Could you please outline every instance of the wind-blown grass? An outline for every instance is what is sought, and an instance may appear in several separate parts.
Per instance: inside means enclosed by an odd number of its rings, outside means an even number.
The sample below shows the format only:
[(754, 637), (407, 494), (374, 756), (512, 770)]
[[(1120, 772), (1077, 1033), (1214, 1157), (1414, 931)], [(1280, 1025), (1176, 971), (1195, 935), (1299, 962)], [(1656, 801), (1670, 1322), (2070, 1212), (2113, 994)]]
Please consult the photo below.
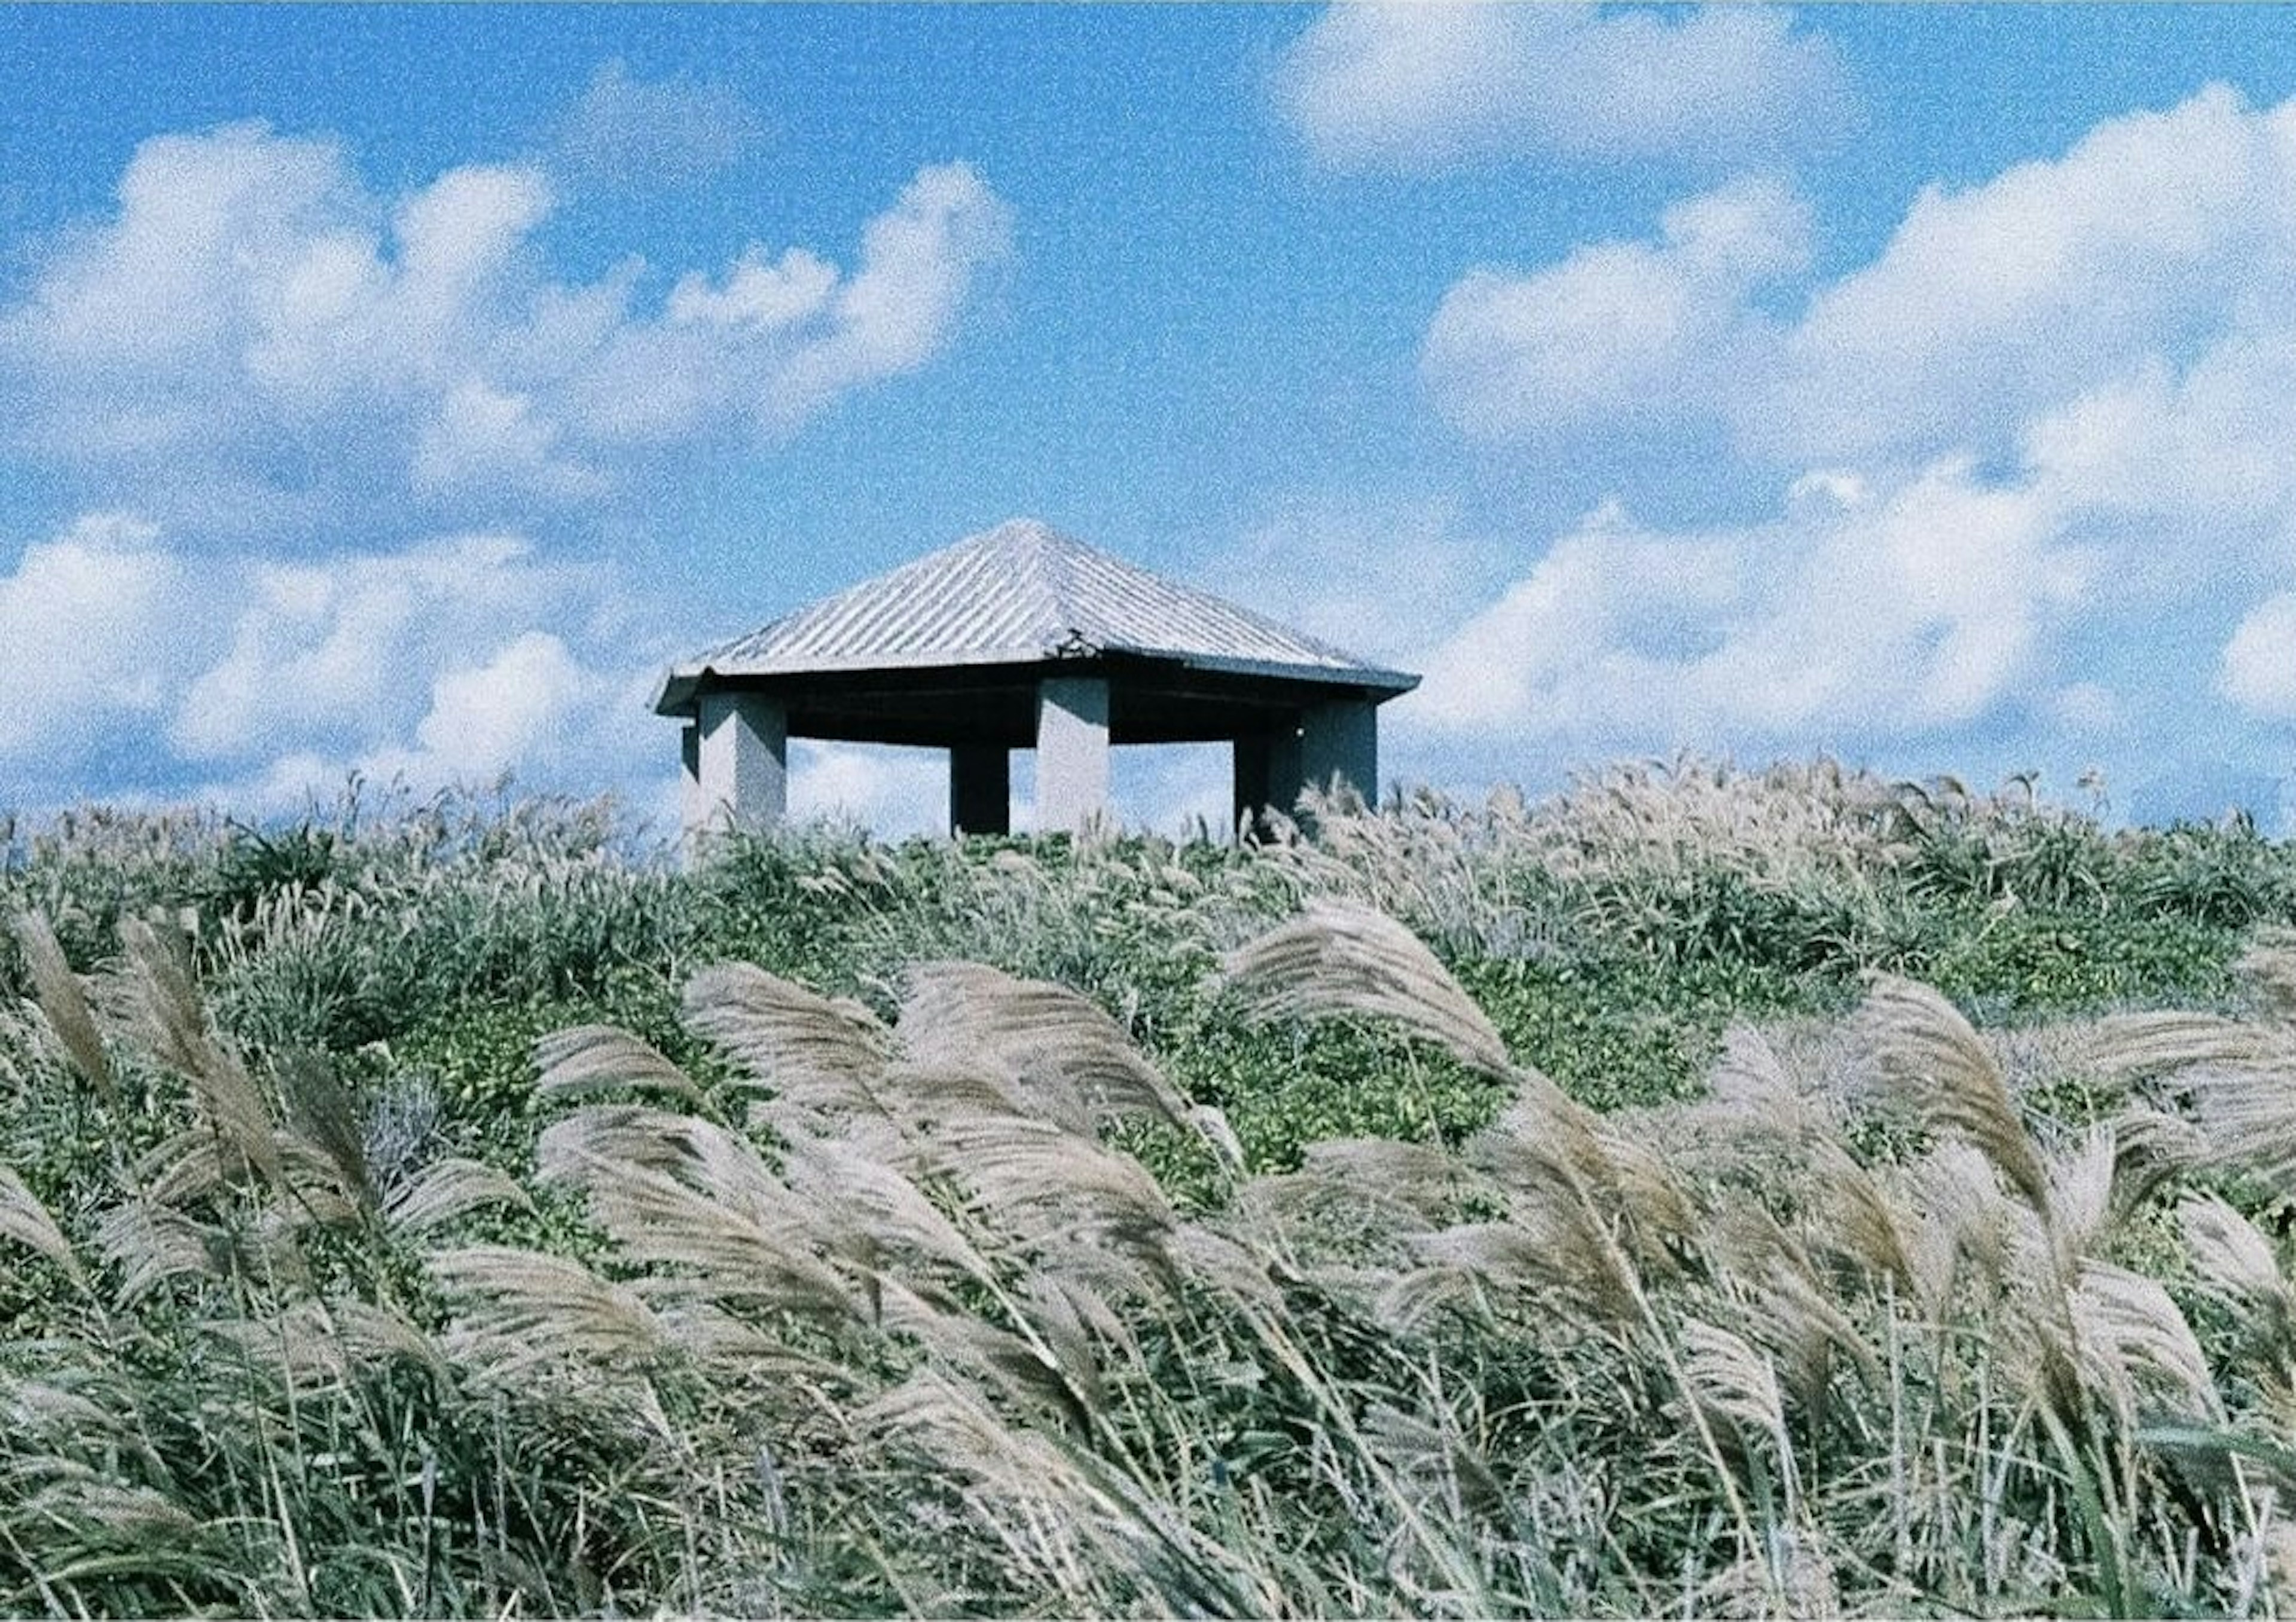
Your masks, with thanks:
[[(2276, 1226), (2289, 1143), (2290, 977), (2267, 941), (2240, 992), (2215, 958), (2166, 987), (2185, 1007), (2137, 1015), (2108, 974), (2029, 992), (1998, 978), (1952, 997), (1908, 971), (1987, 962), (1956, 928), (2038, 939), (2045, 916), (2125, 967), (2150, 920), (2234, 957), (2241, 928), (2273, 916), (2277, 855), (2235, 827), (2169, 848), (2007, 798), (1898, 793), (1830, 768), (1752, 779), (1689, 768), (1616, 775), (1546, 807), (1410, 806), (1245, 853), (1152, 843), (887, 847), (826, 833), (735, 847), (690, 875), (631, 862), (564, 807), (496, 833), (478, 820), (278, 836), (138, 894), (28, 856), (2, 873), (17, 908), (0, 1085), (0, 1605), (49, 1613), (620, 1611), (1446, 1614), (2264, 1612), (2281, 1603), (2296, 1465), (2296, 1294)], [(1567, 1042), (1570, 979), (1672, 1042), (1667, 1074), (1606, 1089), (1611, 1026)], [(2063, 1007), (2118, 1012), (2052, 1047), (1995, 1020)], [(2136, 883), (2196, 848), (2216, 853), (2207, 883)]]

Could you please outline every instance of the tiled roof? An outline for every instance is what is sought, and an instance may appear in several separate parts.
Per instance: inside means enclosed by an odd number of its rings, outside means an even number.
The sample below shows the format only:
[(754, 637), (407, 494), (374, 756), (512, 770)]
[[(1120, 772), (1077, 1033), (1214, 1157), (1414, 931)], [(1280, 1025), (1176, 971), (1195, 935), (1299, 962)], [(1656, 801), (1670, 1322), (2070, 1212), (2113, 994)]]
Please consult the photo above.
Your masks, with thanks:
[(1168, 581), (1027, 520), (1014, 520), (856, 586), (675, 666), (657, 707), (667, 712), (687, 707), (701, 679), (1037, 661), (1105, 653), (1146, 656), (1189, 666), (1406, 692), (1417, 677), (1366, 665), (1340, 650), (1205, 593)]

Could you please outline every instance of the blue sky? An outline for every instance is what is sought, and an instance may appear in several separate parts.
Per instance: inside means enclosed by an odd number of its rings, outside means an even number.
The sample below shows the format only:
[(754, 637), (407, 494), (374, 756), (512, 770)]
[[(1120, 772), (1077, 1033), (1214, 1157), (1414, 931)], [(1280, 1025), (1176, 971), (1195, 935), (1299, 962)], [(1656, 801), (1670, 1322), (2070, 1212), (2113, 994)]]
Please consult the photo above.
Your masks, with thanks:
[[(275, 814), (350, 774), (619, 792), (648, 816), (672, 804), (676, 730), (644, 705), (663, 663), (906, 558), (1022, 513), (1428, 678), (1385, 714), (1390, 776), (1464, 791), (1686, 748), (1752, 762), (1823, 751), (1899, 774), (2038, 772), (2060, 796), (2095, 767), (2122, 815), (2211, 815), (2234, 799), (2284, 823), (2296, 717), (2296, 12), (2264, 7), (1366, 8), (481, 6), (0, 8), (0, 808), (188, 799)], [(936, 814), (938, 766), (902, 752), (801, 749), (797, 799), (901, 830)], [(1141, 821), (1225, 811), (1224, 763), (1202, 750), (1128, 762), (1119, 791)]]

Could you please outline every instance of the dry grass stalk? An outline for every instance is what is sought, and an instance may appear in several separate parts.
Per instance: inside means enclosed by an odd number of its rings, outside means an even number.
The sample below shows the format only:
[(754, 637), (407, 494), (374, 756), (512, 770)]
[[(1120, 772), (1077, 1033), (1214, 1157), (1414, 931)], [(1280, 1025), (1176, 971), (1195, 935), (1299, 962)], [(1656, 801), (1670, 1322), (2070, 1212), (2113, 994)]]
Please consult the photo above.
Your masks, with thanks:
[(936, 1069), (984, 1065), (1012, 1079), (1037, 1113), (1073, 1132), (1088, 1133), (1102, 1120), (1138, 1115), (1185, 1126), (1189, 1118), (1185, 1102), (1104, 1011), (1083, 995), (1059, 986), (1016, 978), (985, 965), (942, 961), (910, 966), (898, 1032), (902, 1048), (913, 1063)]
[(1984, 1152), (2045, 1221), (2052, 1218), (2047, 1175), (1990, 1053), (1964, 1016), (1935, 990), (1904, 979), (1882, 975), (1874, 979), (1859, 1014), (1860, 1026), (1886, 1079), (1906, 1089), (1930, 1129), (1956, 1133)]
[(0, 1239), (10, 1240), (57, 1266), (79, 1288), (86, 1290), (88, 1282), (73, 1248), (49, 1211), (12, 1168), (0, 1164)]
[(1494, 1076), (1514, 1077), (1516, 1069), (1495, 1026), (1416, 936), (1396, 921), (1357, 904), (1316, 898), (1298, 916), (1233, 951), (1223, 960), (1222, 979), (1264, 1017), (1310, 1019), (1350, 1016), (1392, 1020), (1433, 1042), (1470, 1068)]
[(683, 1000), (688, 1027), (741, 1061), (757, 1080), (805, 1110), (837, 1118), (883, 1114), (873, 1095), (876, 1080), (894, 1053), (891, 1034), (863, 1004), (846, 999), (832, 1000), (747, 963), (722, 963), (701, 970), (687, 983)]
[(684, 1071), (649, 1044), (615, 1027), (581, 1024), (543, 1036), (535, 1044), (534, 1056), (539, 1074), (537, 1091), (553, 1097), (581, 1097), (604, 1092), (629, 1090), (666, 1094), (682, 1103), (698, 1108), (705, 1102), (701, 1089)]
[(117, 1085), (85, 987), (70, 968), (46, 918), (37, 913), (27, 913), (14, 920), (14, 932), (29, 972), (38, 1007), (73, 1068), (115, 1111), (120, 1104)]
[(429, 1269), (462, 1313), (446, 1347), (451, 1358), (493, 1384), (513, 1385), (524, 1375), (562, 1363), (618, 1372), (644, 1365), (661, 1354), (668, 1344), (660, 1320), (634, 1291), (600, 1278), (578, 1261), (512, 1247), (483, 1245), (434, 1253), (425, 1259)]

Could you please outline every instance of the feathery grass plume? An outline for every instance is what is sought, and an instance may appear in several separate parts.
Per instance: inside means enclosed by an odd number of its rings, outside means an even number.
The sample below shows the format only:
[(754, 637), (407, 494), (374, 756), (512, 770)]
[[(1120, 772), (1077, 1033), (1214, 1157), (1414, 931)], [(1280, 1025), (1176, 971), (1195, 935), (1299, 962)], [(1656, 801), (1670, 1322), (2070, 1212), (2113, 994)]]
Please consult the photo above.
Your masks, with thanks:
[[(1608, 1248), (1623, 1242), (1637, 1264), (1665, 1274), (1677, 1267), (1668, 1245), (1694, 1243), (1699, 1223), (1695, 1203), (1670, 1166), (1657, 1151), (1617, 1130), (1529, 1071), (1518, 1073), (1526, 1084), (1515, 1102), (1464, 1146), (1464, 1159), (1488, 1176), (1508, 1197), (1517, 1221), (1531, 1208), (1544, 1212), (1538, 1222), (1601, 1241)], [(1615, 1258), (1612, 1271), (1632, 1272), (1624, 1252)]]
[(865, 1006), (849, 999), (831, 999), (748, 963), (725, 963), (701, 969), (686, 981), (683, 1000), (687, 1027), (742, 1062), (757, 1080), (806, 1110), (835, 1117), (882, 1115), (873, 1095), (876, 1079), (895, 1053), (891, 1032)]
[(2044, 1162), (2050, 1192), (2047, 1208), (2054, 1216), (2054, 1236), (2067, 1259), (2089, 1255), (2103, 1237), (2115, 1208), (2114, 1176), (2119, 1159), (2112, 1124), (2102, 1122), (2093, 1125), (2066, 1144), (2059, 1146)]
[(1425, 1265), (1470, 1274), (1500, 1293), (1556, 1291), (1614, 1331), (1630, 1331), (1645, 1323), (1643, 1296), (1626, 1260), (1591, 1220), (1591, 1213), (1575, 1202), (1560, 1202), (1519, 1213), (1509, 1221), (1461, 1224), (1412, 1240), (1411, 1246)]
[(579, 1184), (595, 1164), (634, 1166), (658, 1171), (678, 1171), (698, 1164), (708, 1151), (701, 1139), (711, 1125), (694, 1116), (636, 1104), (600, 1104), (580, 1107), (545, 1128), (537, 1137), (535, 1154), (537, 1177), (544, 1182)]
[(1509, 1493), (1482, 1454), (1467, 1442), (1453, 1416), (1447, 1412), (1436, 1424), (1384, 1401), (1374, 1401), (1365, 1418), (1362, 1433), (1397, 1479), (1418, 1484), (1427, 1495), (1422, 1508), (1444, 1510), (1452, 1518), (1473, 1516), (1501, 1534), (1513, 1531)]
[(1193, 1281), (1214, 1290), (1232, 1303), (1264, 1314), (1282, 1311), (1284, 1302), (1283, 1291), (1271, 1275), (1269, 1259), (1230, 1235), (1196, 1222), (1183, 1223), (1163, 1246), (1166, 1254)]
[(504, 1204), (530, 1213), (535, 1209), (533, 1200), (523, 1186), (496, 1168), (472, 1158), (444, 1156), (391, 1186), (381, 1211), (386, 1224), (396, 1233), (411, 1237), (434, 1231), (474, 1210)]
[(670, 1271), (648, 1287), (659, 1296), (687, 1295), (847, 1320), (857, 1311), (851, 1290), (821, 1255), (841, 1245), (849, 1249), (863, 1235), (837, 1227), (833, 1215), (795, 1195), (767, 1169), (752, 1147), (708, 1121), (675, 1117), (677, 1149), (629, 1140), (636, 1135), (627, 1118), (587, 1110), (554, 1127), (539, 1174), (545, 1181), (576, 1187), (586, 1196), (592, 1214), (633, 1262)]
[(1513, 1079), (1518, 1073), (1501, 1037), (1490, 1020), (1418, 938), (1391, 918), (1355, 903), (1316, 897), (1297, 916), (1229, 953), (1223, 961), (1219, 983), (1235, 989), (1261, 1017), (1309, 1019), (1353, 1016), (1393, 1020), (1438, 1044), (1465, 1066), (1487, 1075)]
[(46, 918), (37, 912), (20, 914), (14, 922), (14, 933), (29, 970), (37, 1005), (72, 1066), (108, 1105), (117, 1111), (121, 1101), (94, 1012), (78, 977), (73, 973)]
[(273, 1312), (209, 1320), (202, 1331), (249, 1355), (249, 1367), (275, 1370), (300, 1394), (348, 1388), (364, 1375), (399, 1363), (444, 1377), (447, 1366), (437, 1346), (397, 1311), (355, 1299), (307, 1298), (291, 1302)]
[(1437, 1146), (1388, 1139), (1351, 1138), (1323, 1140), (1304, 1148), (1300, 1178), (1325, 1184), (1335, 1197), (1352, 1198), (1386, 1217), (1399, 1233), (1431, 1231), (1456, 1219), (1464, 1201), (1478, 1194), (1496, 1193), (1488, 1180), (1455, 1155)]
[(94, 1237), (98, 1250), (119, 1274), (116, 1294), (121, 1306), (133, 1306), (158, 1287), (177, 1278), (221, 1278), (239, 1264), (239, 1249), (228, 1233), (174, 1210), (135, 1199), (104, 1211), (98, 1220)]
[(2176, 1210), (2178, 1226), (2202, 1286), (2219, 1299), (2262, 1321), (2255, 1326), (2276, 1339), (2296, 1337), (2296, 1294), (2281, 1268), (2270, 1239), (2251, 1221), (2220, 1197), (2211, 1194), (2187, 1195)]
[(364, 1123), (356, 1100), (325, 1055), (297, 1049), (280, 1057), (272, 1066), (272, 1074), (281, 1089), (291, 1133), (322, 1154), (343, 1193), (370, 1211), (378, 1200), (373, 1176), (366, 1158)]
[(1690, 1317), (1682, 1323), (1677, 1331), (1682, 1347), (1682, 1365), (1694, 1396), (1717, 1413), (1765, 1435), (1777, 1446), (1790, 1495), (1793, 1494), (1793, 1453), (1786, 1425), (1783, 1393), (1774, 1364), (1762, 1351), (1730, 1329)]
[(2284, 1074), (2296, 1069), (2296, 1030), (2260, 1021), (2197, 1012), (2169, 1011), (2114, 1015), (2098, 1021), (2094, 1031), (2095, 1061), (2103, 1069), (2126, 1075), (2176, 1074), (2182, 1079), (2202, 1082), (2262, 1072)]
[(443, 1348), (450, 1358), (489, 1383), (511, 1387), (526, 1375), (557, 1365), (576, 1365), (603, 1371), (643, 1367), (668, 1348), (663, 1326), (651, 1308), (632, 1290), (601, 1278), (577, 1260), (508, 1246), (480, 1245), (432, 1253), (424, 1258), (426, 1267), (460, 1312)]
[[(1054, 1315), (1029, 1317), (1026, 1335), (998, 1327), (959, 1307), (929, 1299), (890, 1276), (876, 1280), (882, 1328), (909, 1338), (945, 1363), (971, 1372), (980, 1384), (1031, 1412), (1067, 1424), (1078, 1437), (1091, 1434), (1096, 1418), (1105, 1413), (1105, 1391), (1097, 1360), (1077, 1323), (1061, 1323)], [(1043, 1332), (1046, 1323), (1054, 1325), (1051, 1336)]]
[(74, 1249), (50, 1212), (11, 1167), (0, 1163), (0, 1239), (10, 1240), (53, 1263), (84, 1290), (88, 1287), (86, 1278)]
[(2133, 1427), (2144, 1395), (2169, 1403), (2185, 1418), (2220, 1421), (2225, 1413), (2224, 1403), (2204, 1355), (2182, 1312), (2158, 1282), (2110, 1264), (2092, 1260), (2085, 1265), (2070, 1298), (2072, 1316), (2080, 1338), (2083, 1371), (2092, 1387), (2111, 1394), (2124, 1429)]
[(1909, 979), (1876, 975), (1859, 1010), (1858, 1023), (1888, 1082), (1905, 1087), (1927, 1127), (1957, 1134), (1985, 1153), (2045, 1221), (2052, 1218), (2047, 1176), (1993, 1058), (1965, 1018), (1939, 993)]
[(1184, 1126), (1188, 1124), (1187, 1103), (1103, 1008), (1080, 993), (1051, 983), (1021, 979), (977, 963), (938, 962), (913, 964), (907, 971), (898, 1035), (911, 1062), (935, 1069), (985, 1064), (1013, 1078), (1037, 1110), (1070, 1130), (1087, 1134), (1103, 1119), (1142, 1116)]
[(1820, 1238), (1830, 1252), (1901, 1287), (1912, 1288), (1915, 1280), (1912, 1214), (1905, 1210), (1877, 1179), (1830, 1135), (1822, 1135), (1813, 1141), (1808, 1151), (1808, 1169), (1816, 1197), (1816, 1212)]
[(1109, 1245), (1160, 1268), (1166, 1263), (1161, 1242), (1176, 1230), (1179, 1220), (1159, 1184), (1136, 1160), (1047, 1122), (968, 1111), (943, 1120), (922, 1151), (931, 1172), (968, 1191), (970, 1208), (1024, 1249), (1068, 1250), (1079, 1243)]
[[(2003, 1191), (1997, 1167), (1980, 1150), (1957, 1139), (1937, 1143), (1891, 1182), (1902, 1182), (1901, 1202), (1919, 1216), (1906, 1235), (1913, 1241), (1907, 1252), (1919, 1298), (1928, 1311), (1941, 1317), (1951, 1314), (1956, 1288), (1966, 1284), (1988, 1298), (1997, 1297), (2006, 1285), (2022, 1226), (2038, 1226), (2038, 1217), (2030, 1206), (2012, 1203)], [(2037, 1259), (2049, 1259), (2046, 1247), (2036, 1231), (2028, 1248), (2037, 1249)]]
[(995, 1286), (997, 1275), (990, 1262), (922, 1190), (897, 1169), (851, 1145), (833, 1140), (793, 1137), (786, 1146), (783, 1177), (793, 1196), (814, 1204), (826, 1224), (840, 1229), (858, 1227), (874, 1245), (888, 1250), (944, 1263), (980, 1283)]
[(937, 1372), (926, 1370), (868, 1405), (856, 1419), (861, 1425), (899, 1439), (972, 1486), (967, 1502), (974, 1520), (1026, 1569), (1057, 1585), (1062, 1608), (1116, 1612), (1108, 1574), (1121, 1573), (1147, 1586), (1159, 1608), (1186, 1615), (1273, 1615), (1273, 1598), (1234, 1555), (1198, 1533), (1139, 1484), (1078, 1447), (1065, 1446), (1039, 1430), (1008, 1424), (975, 1394)]
[(574, 1097), (626, 1089), (666, 1094), (695, 1109), (705, 1102), (701, 1088), (684, 1071), (648, 1043), (617, 1027), (592, 1024), (562, 1028), (538, 1038), (534, 1046), (534, 1060), (539, 1074), (536, 1090), (546, 1097)]
[(1759, 1206), (1742, 1205), (1729, 1210), (1715, 1226), (1709, 1254), (1726, 1269), (1726, 1280), (1742, 1302), (1747, 1331), (1785, 1366), (1794, 1396), (1808, 1413), (1823, 1414), (1835, 1352), (1846, 1355), (1866, 1379), (1878, 1384), (1883, 1378), (1881, 1359), (1848, 1315), (1825, 1292), (1810, 1258), (1792, 1235)]
[(232, 1148), (275, 1181), (281, 1173), (271, 1111), (244, 1067), (211, 1033), (179, 936), (165, 935), (146, 922), (128, 919), (120, 925), (130, 963), (129, 992), (143, 1030), (156, 1057), (191, 1083), (216, 1130)]
[(2195, 1012), (2120, 1016), (2100, 1023), (2096, 1038), (2098, 1063), (2126, 1073), (2161, 1075), (2192, 1096), (2202, 1131), (2213, 1154), (2280, 1179), (2296, 1172), (2296, 1024), (2234, 1020)]
[(2296, 1028), (2296, 933), (2284, 927), (2261, 930), (2234, 966), (2240, 976), (2256, 995), (2267, 1018), (2284, 1028)]

